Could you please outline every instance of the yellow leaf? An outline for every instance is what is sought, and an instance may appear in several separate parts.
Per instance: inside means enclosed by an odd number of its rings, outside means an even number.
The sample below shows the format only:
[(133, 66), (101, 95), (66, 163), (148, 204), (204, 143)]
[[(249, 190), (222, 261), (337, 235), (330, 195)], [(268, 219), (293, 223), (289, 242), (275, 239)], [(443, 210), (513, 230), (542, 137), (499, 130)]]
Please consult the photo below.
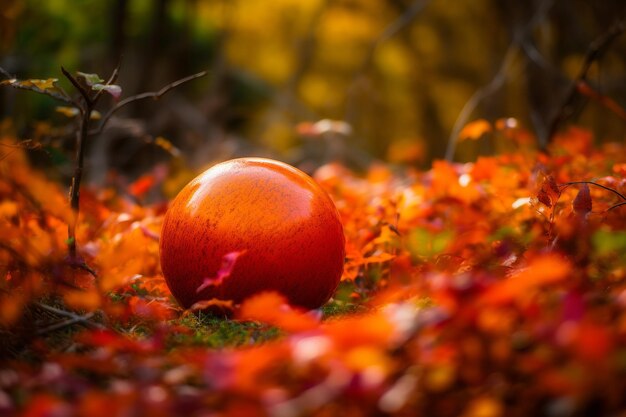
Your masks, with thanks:
[(59, 80), (55, 78), (50, 78), (48, 79), (33, 79), (25, 80), (19, 83), (25, 86), (33, 86), (42, 90), (56, 89), (55, 83)]
[(76, 116), (79, 114), (79, 110), (75, 107), (63, 106), (57, 106), (55, 110), (59, 113), (67, 117), (71, 118)]

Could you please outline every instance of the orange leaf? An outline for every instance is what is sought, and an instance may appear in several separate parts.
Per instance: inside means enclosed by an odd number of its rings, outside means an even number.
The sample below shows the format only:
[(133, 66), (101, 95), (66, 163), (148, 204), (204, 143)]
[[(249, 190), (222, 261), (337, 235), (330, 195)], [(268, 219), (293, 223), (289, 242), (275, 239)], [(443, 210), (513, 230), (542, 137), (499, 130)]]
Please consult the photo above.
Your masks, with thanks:
[(94, 289), (94, 290), (85, 291), (75, 290), (69, 290), (63, 294), (65, 303), (71, 308), (78, 310), (82, 310), (93, 311), (100, 307), (101, 303), (101, 297), (98, 291)]
[(563, 258), (553, 254), (538, 257), (531, 261), (527, 267), (519, 271), (515, 274), (495, 284), (481, 297), (480, 302), (492, 304), (502, 304), (510, 302), (535, 290), (542, 286), (557, 283), (565, 279), (571, 271), (571, 266), (569, 262)]
[(477, 140), (484, 134), (492, 131), (492, 127), (490, 123), (483, 119), (479, 119), (466, 124), (463, 128), (459, 134), (459, 140)]
[(349, 348), (368, 345), (380, 346), (384, 347), (391, 343), (397, 334), (393, 325), (389, 319), (383, 314), (380, 313), (342, 319), (328, 323), (325, 328), (325, 333), (329, 335), (337, 345), (343, 348)]
[(317, 327), (318, 321), (311, 315), (297, 310), (289, 306), (285, 297), (275, 292), (266, 292), (253, 296), (244, 301), (237, 317), (241, 320), (247, 320), (258, 321), (277, 326), (287, 331), (293, 332), (311, 330)]

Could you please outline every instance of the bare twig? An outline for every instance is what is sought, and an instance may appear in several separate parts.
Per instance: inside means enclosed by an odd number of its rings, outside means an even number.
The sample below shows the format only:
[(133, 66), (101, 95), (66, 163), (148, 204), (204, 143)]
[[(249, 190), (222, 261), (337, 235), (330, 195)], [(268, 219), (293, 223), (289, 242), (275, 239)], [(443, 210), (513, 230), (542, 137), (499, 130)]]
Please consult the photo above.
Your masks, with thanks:
[[(117, 79), (119, 75), (119, 72), (121, 64), (121, 59), (119, 63), (118, 61), (118, 64), (114, 69), (111, 75), (107, 81), (106, 81), (105, 85), (110, 85), (114, 83)], [(105, 91), (104, 89), (100, 89), (96, 94), (94, 98), (94, 101), (98, 101), (100, 97)]]
[[(89, 95), (88, 91), (79, 83), (77, 79), (73, 76), (63, 67), (61, 67), (61, 70), (64, 75), (72, 84), (79, 92), (85, 101), (85, 107), (94, 105), (93, 99)], [(85, 108), (80, 107), (81, 111), (87, 110)], [(90, 111), (86, 114), (90, 115)]]
[(623, 202), (616, 204), (610, 207), (606, 210), (607, 212), (622, 206), (626, 206), (626, 202)]
[(373, 40), (368, 49), (366, 57), (361, 66), (352, 78), (352, 82), (348, 88), (348, 93), (345, 119), (349, 124), (353, 125), (355, 100), (354, 93), (358, 85), (366, 76), (373, 63), (377, 51), (380, 46), (393, 37), (410, 24), (417, 16), (430, 2), (430, 0), (415, 0), (411, 5), (404, 10), (397, 18), (384, 28), (382, 32)]
[(446, 160), (452, 161), (460, 132), (480, 102), (500, 89), (506, 80), (508, 74), (518, 50), (514, 42), (512, 43), (507, 51), (498, 71), (493, 79), (486, 85), (478, 89), (464, 105), (455, 122), (449, 138), (445, 156)]
[(109, 110), (102, 119), (101, 123), (96, 129), (89, 131), (89, 135), (96, 135), (102, 132), (105, 126), (113, 115), (118, 111), (129, 104), (137, 101), (149, 98), (156, 100), (160, 99), (160, 98), (171, 90), (195, 79), (200, 78), (208, 74), (206, 70), (201, 72), (182, 78), (167, 85), (161, 89), (155, 92), (147, 92), (135, 95), (122, 100), (114, 107)]
[(605, 95), (601, 94), (595, 91), (586, 81), (582, 80), (576, 85), (576, 89), (580, 94), (598, 102), (602, 106), (608, 110), (612, 112), (617, 116), (623, 120), (626, 120), (626, 110), (613, 99)]
[(542, 2), (522, 31), (515, 36), (508, 49), (494, 78), (486, 85), (478, 89), (466, 103), (460, 113), (456, 120), (448, 140), (448, 144), (445, 157), (450, 162), (454, 157), (459, 134), (462, 128), (467, 122), (473, 112), (480, 102), (490, 95), (494, 93), (503, 85), (506, 80), (514, 58), (520, 47), (523, 47), (525, 40), (532, 32), (536, 26), (544, 20), (548, 12), (551, 8), (555, 0), (551, 0)]
[(35, 305), (42, 309), (67, 318), (68, 319), (38, 330), (36, 334), (42, 335), (79, 323), (103, 330), (105, 327), (98, 323), (91, 321), (95, 313), (91, 312), (84, 315), (79, 315), (66, 310), (56, 308), (40, 302), (35, 303)]
[[(73, 213), (68, 228), (69, 263), (73, 266), (86, 270), (95, 277), (98, 275), (84, 261), (77, 256), (75, 230), (78, 219), (80, 207), (79, 201), (80, 197), (80, 186), (84, 169), (84, 165), (85, 143), (90, 132), (91, 115), (95, 107), (102, 95), (103, 90), (98, 91), (95, 95), (91, 96), (88, 90), (73, 76), (62, 66), (61, 70), (66, 77), (80, 93), (84, 99), (82, 105), (78, 106), (81, 112), (81, 116), (79, 129), (76, 133), (76, 163), (70, 189), (70, 203)], [(119, 64), (114, 70), (106, 83), (109, 85), (117, 79), (119, 72)]]
[(82, 270), (88, 273), (97, 279), (99, 274), (87, 264), (82, 257), (75, 255), (74, 257), (70, 256), (67, 257), (66, 260), (69, 266), (73, 268)]
[(77, 258), (75, 230), (79, 215), (80, 184), (82, 179), (84, 163), (84, 156), (85, 142), (88, 134), (91, 114), (97, 101), (91, 98), (89, 94), (78, 81), (66, 70), (62, 67), (62, 72), (80, 93), (83, 97), (84, 101), (82, 106), (78, 106), (81, 112), (81, 116), (79, 128), (76, 134), (76, 155), (74, 173), (71, 181), (70, 192), (70, 204), (72, 211), (72, 217), (68, 225), (68, 245), (70, 262), (73, 263)]
[(563, 188), (562, 189), (561, 191), (568, 187), (572, 185), (581, 184), (586, 184), (596, 186), (602, 188), (615, 194), (621, 198), (621, 199), (626, 200), (626, 196), (625, 196), (616, 190), (598, 183), (590, 181), (572, 181), (574, 182), (569, 182), (558, 185)]
[(598, 61), (606, 52), (615, 40), (626, 31), (626, 23), (622, 16), (603, 34), (594, 40), (590, 45), (586, 53), (581, 67), (576, 78), (572, 82), (565, 95), (561, 105), (558, 109), (552, 121), (548, 132), (547, 143), (551, 141), (562, 123), (572, 115), (571, 106), (577, 95), (579, 85), (586, 82), (589, 71), (594, 62)]
[(370, 65), (379, 46), (393, 37), (410, 24), (417, 16), (430, 2), (430, 0), (416, 0), (395, 20), (386, 27), (374, 41), (369, 50), (365, 65)]

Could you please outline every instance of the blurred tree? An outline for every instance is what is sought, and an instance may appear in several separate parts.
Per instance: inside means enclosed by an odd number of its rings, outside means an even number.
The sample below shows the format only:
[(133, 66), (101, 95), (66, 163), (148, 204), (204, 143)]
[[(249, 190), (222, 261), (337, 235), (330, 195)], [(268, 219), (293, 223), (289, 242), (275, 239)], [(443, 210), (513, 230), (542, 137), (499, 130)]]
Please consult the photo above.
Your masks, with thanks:
[[(478, 141), (450, 146), (465, 123), (480, 117), (492, 121), (511, 116), (546, 140), (553, 120), (563, 111), (564, 103), (593, 41), (624, 15), (624, 0), (587, 1), (537, 0), (522, 2), (511, 0), (277, 0), (270, 2), (259, 0), (115, 0), (110, 2), (58, 0), (44, 2), (7, 0), (0, 13), (0, 65), (20, 78), (56, 76), (60, 66), (107, 74), (123, 56), (120, 82), (127, 95), (154, 88), (195, 71), (209, 68), (211, 77), (174, 93), (158, 105), (141, 104), (118, 116), (110, 130), (92, 143), (94, 159), (103, 152), (111, 154), (96, 172), (101, 180), (109, 167), (136, 172), (167, 157), (144, 140), (163, 134), (186, 154), (192, 166), (238, 154), (270, 154), (297, 161), (322, 162), (310, 149), (320, 147), (325, 158), (345, 159), (348, 153), (362, 151), (380, 159), (393, 155), (396, 162), (425, 164), (448, 153), (458, 159), (472, 159), (478, 154), (493, 152), (498, 146), (489, 135)], [(586, 80), (595, 94), (612, 99), (618, 107), (626, 105), (626, 40), (618, 36), (593, 64)], [(3, 88), (0, 92), (0, 115), (12, 117), (24, 135), (32, 134), (32, 119), (52, 119), (55, 105), (48, 100), (26, 95), (17, 96)], [(576, 100), (568, 105), (578, 122), (596, 130), (599, 137), (624, 138), (625, 122), (595, 99), (576, 93)], [(345, 121), (351, 125), (351, 134), (340, 136), (340, 146), (299, 135), (297, 126), (304, 122), (315, 122), (322, 119)], [(409, 149), (411, 158), (397, 157)], [(368, 159), (353, 158), (354, 165)]]

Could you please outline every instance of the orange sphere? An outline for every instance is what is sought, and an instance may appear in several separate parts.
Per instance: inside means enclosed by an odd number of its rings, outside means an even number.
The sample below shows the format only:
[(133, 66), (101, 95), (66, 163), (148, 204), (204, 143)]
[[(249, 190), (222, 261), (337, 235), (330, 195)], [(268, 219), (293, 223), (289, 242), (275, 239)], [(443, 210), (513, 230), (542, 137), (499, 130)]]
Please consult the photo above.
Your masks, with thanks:
[[(309, 309), (318, 308), (330, 299), (338, 284), (342, 273), (345, 253), (345, 242), (342, 225), (337, 211), (331, 199), (312, 178), (299, 170), (282, 162), (260, 158), (242, 158), (223, 162), (212, 167), (187, 184), (173, 201), (164, 218), (160, 242), (160, 257), (162, 270), (171, 292), (183, 307), (188, 308), (198, 301), (216, 298), (240, 303), (248, 297), (259, 292), (273, 290), (283, 294), (291, 304)], [(235, 262), (225, 273), (224, 260), (229, 258)]]

